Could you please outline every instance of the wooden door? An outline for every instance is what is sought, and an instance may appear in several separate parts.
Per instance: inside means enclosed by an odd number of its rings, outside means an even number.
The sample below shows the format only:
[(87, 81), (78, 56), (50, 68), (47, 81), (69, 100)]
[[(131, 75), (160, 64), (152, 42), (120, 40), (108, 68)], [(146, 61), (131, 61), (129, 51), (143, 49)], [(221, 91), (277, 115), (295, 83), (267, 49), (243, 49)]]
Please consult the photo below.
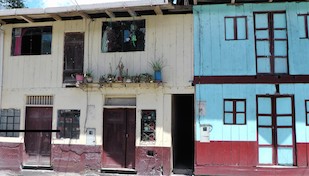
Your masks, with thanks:
[(275, 95), (271, 96), (258, 96), (257, 100), (258, 104), (258, 115), (258, 142), (259, 164), (274, 165), (290, 165), (288, 166), (296, 165), (295, 144), (295, 129), (294, 106), (293, 107), (294, 101), (292, 96)]
[[(25, 150), (24, 165), (31, 165), (50, 166), (51, 146), (51, 132), (25, 132)], [(52, 129), (52, 108), (36, 107), (27, 107), (26, 110), (26, 120), (25, 125), (26, 123), (25, 130), (41, 130), (46, 131)]]
[(103, 167), (108, 168), (135, 168), (135, 109), (104, 109), (103, 118), (103, 161)]
[(65, 34), (64, 53), (64, 63), (63, 78), (63, 82), (66, 83), (75, 83), (76, 81), (74, 77), (76, 73), (83, 73), (84, 57), (84, 33), (75, 32), (73, 33), (67, 33)]

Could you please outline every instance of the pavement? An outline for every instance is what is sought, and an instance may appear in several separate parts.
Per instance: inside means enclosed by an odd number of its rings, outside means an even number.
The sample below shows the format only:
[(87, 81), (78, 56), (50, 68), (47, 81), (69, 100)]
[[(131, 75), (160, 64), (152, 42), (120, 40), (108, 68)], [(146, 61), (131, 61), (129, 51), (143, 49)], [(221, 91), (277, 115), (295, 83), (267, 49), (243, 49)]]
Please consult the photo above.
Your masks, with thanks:
[[(60, 172), (56, 172), (48, 170), (34, 170), (26, 169), (28, 170), (23, 170), (20, 172), (15, 172), (7, 170), (0, 170), (0, 176), (137, 176), (134, 174), (117, 174), (111, 173), (113, 174), (107, 173), (101, 173), (93, 171), (89, 171), (84, 173), (76, 173)], [(185, 176), (187, 175), (175, 174), (170, 175), (173, 176)]]

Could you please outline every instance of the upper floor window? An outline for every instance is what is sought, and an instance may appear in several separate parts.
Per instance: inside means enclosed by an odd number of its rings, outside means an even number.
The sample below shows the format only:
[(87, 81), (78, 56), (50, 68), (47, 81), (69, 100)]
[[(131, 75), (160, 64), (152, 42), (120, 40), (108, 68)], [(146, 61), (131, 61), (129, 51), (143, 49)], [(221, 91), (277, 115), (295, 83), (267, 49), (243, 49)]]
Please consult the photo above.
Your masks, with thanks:
[(300, 14), (298, 15), (299, 33), (299, 37), (302, 39), (309, 38), (308, 25), (309, 25), (308, 22), (309, 14)]
[(244, 99), (224, 99), (224, 124), (239, 125), (247, 124), (246, 123), (246, 100)]
[(273, 12), (254, 12), (254, 19), (255, 41), (257, 73), (260, 74), (286, 74), (289, 72), (288, 67), (288, 43), (286, 19), (286, 15), (285, 12), (280, 12), (277, 11)]
[(12, 39), (11, 54), (12, 56), (27, 55), (40, 55), (51, 54), (52, 31), (52, 26), (47, 26), (45, 27), (37, 27), (17, 28), (13, 28), (12, 35)]
[(136, 20), (132, 21), (125, 21), (107, 22), (103, 22), (102, 31), (102, 38), (101, 51), (105, 53), (106, 52), (118, 52), (139, 51), (144, 51), (145, 45), (145, 20)]
[(248, 38), (247, 31), (247, 17), (243, 16), (237, 16), (233, 17), (225, 17), (225, 40), (244, 40)]

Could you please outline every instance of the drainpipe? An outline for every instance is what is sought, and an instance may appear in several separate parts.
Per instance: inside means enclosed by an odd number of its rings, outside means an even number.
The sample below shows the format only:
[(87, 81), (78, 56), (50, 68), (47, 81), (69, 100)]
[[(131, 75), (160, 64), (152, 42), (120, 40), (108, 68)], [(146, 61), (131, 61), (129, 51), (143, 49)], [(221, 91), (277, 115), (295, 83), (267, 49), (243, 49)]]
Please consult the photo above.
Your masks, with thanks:
[(2, 100), (3, 84), (3, 70), (4, 66), (3, 68), (4, 52), (4, 29), (3, 31), (2, 26), (0, 23), (0, 70), (1, 68), (0, 73), (0, 110), (2, 107)]

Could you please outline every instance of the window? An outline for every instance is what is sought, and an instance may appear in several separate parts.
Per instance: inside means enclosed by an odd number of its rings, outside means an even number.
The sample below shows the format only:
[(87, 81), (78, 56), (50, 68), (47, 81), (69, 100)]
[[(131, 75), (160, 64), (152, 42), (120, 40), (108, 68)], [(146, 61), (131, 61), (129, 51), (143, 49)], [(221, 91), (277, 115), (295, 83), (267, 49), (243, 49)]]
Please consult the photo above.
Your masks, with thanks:
[(309, 100), (305, 100), (305, 104), (306, 118), (306, 125), (309, 126)]
[(155, 141), (156, 139), (156, 111), (154, 110), (142, 110), (142, 116), (141, 129), (142, 127), (141, 133), (142, 131), (141, 137), (142, 135), (141, 140), (144, 141)]
[(285, 12), (255, 12), (254, 15), (255, 40), (256, 56), (257, 74), (288, 74), (289, 70), (288, 69), (288, 43), (286, 19), (286, 15)]
[(243, 16), (237, 16), (235, 17), (225, 17), (225, 40), (243, 40), (247, 39), (247, 17)]
[(26, 55), (42, 55), (51, 54), (52, 31), (52, 26), (48, 26), (46, 27), (39, 27), (17, 28), (13, 28), (12, 37), (11, 55), (13, 56)]
[(224, 124), (241, 125), (247, 124), (246, 123), (246, 100), (242, 99), (225, 99), (224, 102)]
[(61, 131), (57, 133), (57, 138), (66, 138), (75, 139), (79, 139), (80, 131), (79, 123), (80, 115), (80, 110), (58, 110), (58, 118), (57, 129)]
[(302, 39), (306, 39), (306, 38), (308, 39), (309, 38), (308, 27), (308, 22), (309, 14), (300, 14), (298, 15), (299, 33), (299, 37)]
[[(0, 129), (3, 130), (20, 130), (20, 110), (16, 109), (2, 109), (0, 113)], [(5, 137), (17, 137), (19, 136), (19, 132), (0, 132), (0, 136)]]
[(145, 45), (145, 20), (136, 20), (132, 21), (124, 21), (108, 22), (104, 22), (102, 28), (102, 38), (101, 51), (105, 53), (106, 52), (118, 52), (139, 51), (144, 51)]

